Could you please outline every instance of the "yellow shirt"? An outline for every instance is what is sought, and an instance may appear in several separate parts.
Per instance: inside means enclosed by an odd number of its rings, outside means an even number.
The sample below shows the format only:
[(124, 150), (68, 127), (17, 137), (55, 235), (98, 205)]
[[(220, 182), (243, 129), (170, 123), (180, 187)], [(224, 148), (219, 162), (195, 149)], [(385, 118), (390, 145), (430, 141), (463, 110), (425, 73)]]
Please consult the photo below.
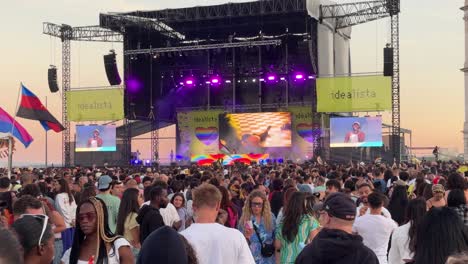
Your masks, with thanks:
[(131, 233), (131, 230), (139, 226), (139, 225), (136, 220), (137, 216), (137, 213), (131, 212), (127, 217), (124, 224), (124, 237), (127, 241), (131, 242), (135, 242), (133, 237)]

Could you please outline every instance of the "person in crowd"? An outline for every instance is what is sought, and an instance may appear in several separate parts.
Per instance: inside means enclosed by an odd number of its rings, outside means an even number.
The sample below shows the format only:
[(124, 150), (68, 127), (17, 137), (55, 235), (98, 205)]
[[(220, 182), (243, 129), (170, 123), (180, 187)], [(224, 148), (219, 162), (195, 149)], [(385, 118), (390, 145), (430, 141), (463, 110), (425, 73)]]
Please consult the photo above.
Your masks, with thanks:
[(38, 199), (29, 195), (24, 195), (17, 199), (13, 206), (13, 212), (14, 218), (15, 220), (19, 219), (20, 216), (24, 214), (30, 214), (34, 215), (45, 214), (44, 208), (42, 202)]
[(142, 182), (143, 186), (143, 190), (144, 189), (151, 186), (153, 182), (153, 178), (146, 176), (148, 177), (144, 177)]
[(227, 227), (236, 228), (239, 217), (237, 208), (235, 206), (231, 201), (231, 197), (227, 189), (228, 188), (222, 187), (224, 186), (219, 186), (218, 188), (222, 194), (221, 209), (225, 210), (228, 214), (228, 220), (226, 224)]
[(447, 260), (446, 264), (464, 264), (468, 263), (468, 254), (466, 253), (461, 253), (459, 254), (455, 254), (450, 256)]
[[(166, 207), (164, 208), (160, 208), (159, 212), (163, 218), (164, 224), (168, 226), (172, 227), (177, 230), (179, 229), (182, 223), (182, 222), (177, 211), (177, 210), (172, 203), (167, 203)], [(169, 195), (169, 190), (167, 182), (165, 180), (166, 175), (163, 175), (158, 178), (163, 179), (163, 180), (156, 180), (153, 185), (153, 187), (158, 187), (158, 186), (166, 190)], [(151, 201), (148, 201), (144, 203), (145, 205), (149, 205)]]
[(331, 179), (326, 182), (326, 189), (325, 191), (326, 195), (329, 195), (333, 193), (340, 192), (341, 188), (341, 185), (339, 181), (335, 179)]
[[(466, 188), (466, 183), (464, 178), (459, 174), (455, 172), (449, 175), (447, 179), (447, 190), (445, 194), (446, 198), (447, 198), (450, 191), (456, 189), (465, 190)], [(468, 196), (466, 196), (467, 201), (468, 203)]]
[(110, 230), (108, 223), (108, 216), (104, 201), (96, 197), (92, 197), (82, 201), (76, 212), (77, 223), (72, 247), (65, 252), (62, 258), (62, 264), (75, 264), (94, 263), (99, 264), (110, 263), (131, 264), (135, 263), (133, 255), (131, 251), (129, 242), (120, 236), (115, 236)]
[(313, 216), (309, 215), (306, 209), (306, 194), (301, 192), (293, 193), (284, 213), (283, 221), (277, 226), (275, 242), (276, 256), (277, 263), (285, 264), (294, 263), (294, 261), (306, 244), (313, 240), (319, 230), (319, 223)]
[(81, 194), (81, 199), (83, 200), (87, 200), (89, 198), (94, 197), (98, 194), (96, 194), (96, 189), (94, 185), (86, 185), (83, 189), (83, 190)]
[(191, 223), (192, 216), (191, 215), (190, 216), (186, 207), (185, 198), (183, 194), (184, 193), (175, 193), (172, 197), (171, 202), (177, 210), (177, 211), (182, 222), (180, 227), (177, 231), (182, 231), (188, 227)]
[(98, 187), (99, 193), (95, 196), (100, 199), (105, 203), (108, 213), (108, 225), (112, 233), (115, 233), (117, 220), (120, 204), (120, 199), (115, 196), (111, 194), (112, 185), (113, 181), (111, 177), (107, 175), (101, 175), (98, 180)]
[(124, 186), (123, 182), (122, 182), (118, 180), (114, 180), (112, 184), (111, 193), (114, 196), (120, 199), (122, 198), (124, 190)]
[(74, 228), (76, 223), (75, 214), (76, 209), (77, 205), (71, 192), (69, 188), (68, 182), (64, 179), (59, 179), (56, 183), (56, 190), (57, 194), (55, 198), (55, 206), (58, 212), (63, 216), (65, 223), (66, 229), (61, 234), (63, 246), (63, 252), (70, 248), (73, 240)]
[[(12, 228), (14, 230), (23, 249), (24, 263), (27, 264), (49, 264), (53, 261), (55, 252), (54, 249), (54, 237), (51, 226), (48, 222), (48, 217), (42, 214), (34, 215), (23, 214), (13, 223)], [(2, 237), (1, 245), (5, 242)], [(9, 254), (16, 254), (13, 252), (9, 252)]]
[(140, 243), (142, 244), (149, 235), (155, 230), (165, 225), (160, 211), (161, 208), (166, 208), (168, 204), (167, 190), (159, 186), (151, 188), (150, 195), (150, 205), (145, 205), (139, 210), (137, 218), (136, 217), (137, 222), (140, 226)]
[(143, 245), (138, 259), (137, 264), (153, 263), (164, 264), (198, 264), (197, 258), (193, 249), (189, 243), (186, 244), (184, 237), (180, 235), (172, 228), (167, 226), (163, 226), (150, 234)]
[(375, 252), (380, 264), (387, 264), (387, 252), (390, 239), (393, 232), (399, 225), (393, 220), (382, 215), (382, 209), (384, 205), (385, 195), (379, 192), (373, 192), (368, 197), (368, 201), (370, 209), (370, 213), (357, 218), (353, 226), (353, 232), (363, 237), (363, 241), (365, 245)]
[(297, 192), (296, 188), (294, 187), (288, 187), (284, 192), (283, 196), (283, 200), (282, 204), (284, 205), (280, 210), (276, 219), (276, 226), (278, 226), (282, 221), (284, 217), (284, 213), (286, 209), (285, 209), (288, 205), (291, 197), (293, 193)]
[(18, 243), (17, 235), (13, 234), (10, 230), (5, 227), (0, 225), (0, 237), (1, 241), (0, 246), (0, 263), (5, 264), (23, 264), (23, 254), (22, 256), (23, 250), (19, 242)]
[(382, 193), (386, 193), (387, 189), (387, 183), (384, 179), (384, 174), (381, 168), (377, 168), (372, 171), (374, 189), (381, 192)]
[(1, 215), (6, 218), (6, 224), (9, 225), (13, 224), (14, 219), (13, 212), (13, 204), (16, 199), (16, 196), (14, 192), (10, 191), (11, 187), (11, 182), (9, 181), (11, 180), (6, 177), (0, 177), (0, 205), (1, 209), (0, 214)]
[(446, 207), (437, 208), (435, 207), (430, 210), (425, 216), (420, 226), (417, 227), (417, 241), (416, 250), (414, 256), (414, 264), (438, 264), (445, 263), (448, 257), (452, 254), (466, 252), (468, 249), (468, 232), (466, 228), (455, 211)]
[(440, 184), (436, 184), (432, 186), (432, 189), (433, 197), (426, 201), (427, 210), (432, 209), (430, 208), (434, 207), (438, 208), (447, 206), (447, 202), (445, 196), (445, 191), (444, 187)]
[(468, 227), (468, 208), (466, 205), (466, 201), (464, 191), (463, 191), (459, 189), (455, 189), (451, 191), (450, 190), (447, 201), (447, 206), (455, 211), (459, 216), (464, 225)]
[(116, 234), (124, 237), (132, 246), (132, 252), (136, 258), (141, 247), (140, 240), (140, 230), (139, 225), (136, 219), (138, 215), (138, 211), (143, 203), (143, 198), (141, 193), (136, 189), (131, 188), (124, 191), (119, 209), (117, 221)]
[(378, 258), (373, 251), (364, 245), (360, 236), (353, 234), (352, 229), (356, 213), (356, 205), (353, 200), (343, 193), (335, 193), (328, 196), (322, 206), (320, 213), (320, 222), (323, 228), (312, 241), (310, 244), (305, 247), (296, 259), (295, 264), (307, 264), (311, 263), (322, 264), (379, 264)]
[(416, 247), (417, 239), (417, 234), (418, 226), (420, 226), (424, 217), (426, 213), (426, 203), (424, 199), (418, 198), (419, 199), (414, 199), (409, 202), (406, 208), (405, 217), (405, 221), (406, 223), (397, 228), (392, 234), (390, 251), (388, 257), (388, 262), (391, 264), (405, 264), (411, 262), (413, 258)]
[(272, 182), (272, 190), (269, 195), (269, 200), (271, 205), (271, 209), (276, 218), (277, 217), (281, 208), (283, 205), (283, 180), (281, 179), (274, 179)]
[(180, 233), (189, 241), (194, 248), (200, 263), (205, 264), (236, 264), (240, 263), (245, 264), (251, 264), (255, 263), (244, 235), (236, 229), (225, 227), (215, 222), (221, 205), (222, 195), (218, 188), (212, 185), (207, 184), (203, 184), (192, 191), (193, 202), (193, 207), (195, 223)]
[(391, 195), (390, 200), (388, 207), (388, 209), (391, 215), (393, 220), (399, 225), (402, 225), (405, 221), (405, 215), (407, 205), (409, 200), (408, 199), (407, 190), (406, 186), (399, 185), (394, 187)]
[[(368, 196), (374, 192), (373, 187), (373, 185), (366, 181), (358, 185), (358, 187), (359, 199), (361, 203), (357, 209), (357, 218), (367, 214), (370, 214), (370, 210), (368, 202)], [(386, 217), (391, 219), (391, 215), (389, 211), (384, 207), (382, 207), (382, 214)]]
[(249, 243), (252, 254), (256, 264), (274, 264), (275, 260), (274, 255), (274, 245), (273, 245), (275, 234), (275, 218), (271, 211), (269, 203), (266, 194), (259, 190), (257, 190), (250, 193), (244, 206), (242, 216), (239, 221), (238, 228), (244, 235)]

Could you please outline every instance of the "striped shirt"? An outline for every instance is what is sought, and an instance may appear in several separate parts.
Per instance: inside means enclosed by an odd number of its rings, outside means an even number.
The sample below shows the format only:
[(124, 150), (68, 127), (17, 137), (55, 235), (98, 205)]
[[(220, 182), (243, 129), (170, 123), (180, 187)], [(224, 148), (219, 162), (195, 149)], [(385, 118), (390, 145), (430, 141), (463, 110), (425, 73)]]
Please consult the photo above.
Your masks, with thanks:
[(281, 264), (287, 264), (294, 263), (297, 257), (300, 253), (304, 247), (307, 242), (309, 236), (312, 231), (319, 228), (319, 224), (315, 218), (309, 215), (305, 215), (302, 219), (300, 224), (298, 228), (298, 232), (296, 236), (292, 242), (288, 241), (282, 234), (283, 222), (280, 223), (277, 227), (276, 233), (277, 235), (277, 239), (281, 242), (280, 261)]

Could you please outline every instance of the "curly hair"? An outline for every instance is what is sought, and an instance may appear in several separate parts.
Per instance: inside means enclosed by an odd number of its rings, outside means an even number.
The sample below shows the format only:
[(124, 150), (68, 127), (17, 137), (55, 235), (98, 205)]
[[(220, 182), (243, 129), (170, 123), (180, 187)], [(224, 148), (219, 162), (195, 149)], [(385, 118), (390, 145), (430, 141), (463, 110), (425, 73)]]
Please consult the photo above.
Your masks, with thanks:
[(250, 210), (251, 203), (253, 199), (258, 197), (262, 199), (263, 200), (262, 217), (264, 221), (264, 225), (266, 230), (268, 231), (272, 231), (273, 227), (272, 220), (272, 214), (269, 202), (266, 196), (262, 191), (258, 190), (254, 190), (254, 191), (250, 193), (243, 208), (242, 215), (240, 219), (240, 223), (245, 223), (245, 222), (250, 220), (252, 215), (251, 208)]

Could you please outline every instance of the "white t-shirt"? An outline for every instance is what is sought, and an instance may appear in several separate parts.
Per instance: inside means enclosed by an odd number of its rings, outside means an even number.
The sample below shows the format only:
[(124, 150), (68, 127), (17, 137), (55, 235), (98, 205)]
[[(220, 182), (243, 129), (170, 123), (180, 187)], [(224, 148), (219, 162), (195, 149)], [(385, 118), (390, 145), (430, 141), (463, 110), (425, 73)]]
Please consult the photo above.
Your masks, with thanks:
[(414, 257), (414, 253), (411, 253), (409, 246), (409, 237), (408, 233), (411, 226), (411, 222), (406, 224), (399, 227), (393, 232), (392, 237), (391, 248), (389, 254), (389, 264), (405, 264), (404, 259), (410, 260)]
[(379, 264), (387, 264), (387, 251), (390, 238), (393, 231), (398, 227), (397, 223), (390, 218), (380, 215), (375, 215), (367, 214), (363, 216), (356, 219), (353, 226), (353, 231), (363, 237), (363, 243), (368, 247), (375, 253), (379, 260)]
[(69, 197), (67, 193), (60, 193), (58, 194), (57, 194), (55, 199), (55, 203), (57, 210), (63, 217), (65, 222), (66, 228), (70, 228), (72, 227), (72, 223), (75, 222), (76, 212), (77, 206), (75, 202), (76, 201), (69, 202)]
[[(114, 248), (116, 249), (116, 253), (114, 253), (114, 251), (112, 247), (108, 253), (108, 264), (119, 264), (120, 262), (119, 251), (118, 251), (120, 247), (126, 246), (130, 247), (130, 246), (129, 242), (125, 239), (124, 238), (120, 238), (114, 241)], [(66, 250), (61, 260), (64, 264), (69, 264), (71, 251), (71, 247), (70, 249)], [(88, 264), (90, 260), (78, 260), (78, 264)]]
[[(382, 214), (387, 218), (388, 218), (392, 219), (391, 214), (384, 206), (382, 209)], [(364, 206), (362, 205), (358, 207), (357, 206), (356, 215), (356, 219), (360, 217), (361, 217), (360, 214), (360, 209)], [(369, 215), (370, 213), (370, 208), (368, 208), (365, 214), (365, 215)]]
[[(165, 225), (172, 227), (174, 223), (179, 221), (181, 220), (178, 213), (176, 208), (175, 207), (172, 203), (168, 203), (167, 207), (165, 208), (160, 208), (159, 211), (163, 219)], [(150, 201), (147, 201), (141, 206), (146, 205), (150, 205)]]
[(182, 234), (190, 243), (194, 248), (200, 264), (255, 264), (255, 262), (244, 235), (236, 229), (226, 227), (217, 223), (201, 224), (194, 223), (190, 227), (180, 233)]

